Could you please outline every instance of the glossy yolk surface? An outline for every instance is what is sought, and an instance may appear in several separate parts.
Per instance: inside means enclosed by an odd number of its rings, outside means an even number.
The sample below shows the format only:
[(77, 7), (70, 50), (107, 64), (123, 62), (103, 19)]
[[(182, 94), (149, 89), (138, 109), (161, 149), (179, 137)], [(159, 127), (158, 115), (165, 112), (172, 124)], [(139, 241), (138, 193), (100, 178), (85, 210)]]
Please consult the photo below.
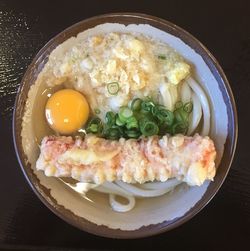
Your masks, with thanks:
[(48, 122), (52, 129), (62, 134), (69, 134), (74, 132), (81, 128), (86, 122), (88, 118), (89, 114), (89, 106), (84, 96), (80, 93), (74, 90), (68, 89), (64, 89), (55, 93), (51, 96), (47, 102), (45, 111), (45, 115)]

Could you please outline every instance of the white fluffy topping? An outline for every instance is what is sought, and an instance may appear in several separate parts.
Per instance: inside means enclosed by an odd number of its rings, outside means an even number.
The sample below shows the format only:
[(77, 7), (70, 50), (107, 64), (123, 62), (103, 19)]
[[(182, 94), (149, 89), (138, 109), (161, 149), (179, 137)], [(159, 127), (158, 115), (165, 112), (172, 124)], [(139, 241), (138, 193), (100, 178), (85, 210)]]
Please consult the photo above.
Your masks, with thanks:
[[(53, 71), (53, 77), (47, 80), (50, 87), (58, 84), (65, 83), (71, 88), (77, 89), (87, 96), (91, 108), (99, 108), (102, 115), (111, 109), (109, 104), (115, 101), (109, 101), (111, 96), (107, 89), (107, 84), (111, 82), (118, 82), (120, 87), (119, 92), (116, 94), (118, 98), (117, 100), (122, 99), (127, 101), (137, 97), (142, 97), (155, 95), (160, 88), (164, 102), (170, 102), (166, 108), (173, 110), (172, 100), (168, 98), (168, 90), (165, 90), (169, 85), (175, 86), (189, 74), (190, 67), (176, 52), (167, 45), (140, 34), (107, 33), (103, 35), (94, 36), (81, 40), (73, 39), (70, 43), (74, 45), (65, 48), (61, 45), (51, 53), (47, 69)], [(88, 80), (89, 84), (87, 92), (84, 84), (80, 89), (77, 80), (84, 75)], [(116, 110), (119, 104), (126, 105), (124, 102), (119, 102), (115, 105), (112, 105)], [(164, 59), (160, 59), (158, 55), (164, 55)], [(162, 83), (165, 88), (159, 87)]]

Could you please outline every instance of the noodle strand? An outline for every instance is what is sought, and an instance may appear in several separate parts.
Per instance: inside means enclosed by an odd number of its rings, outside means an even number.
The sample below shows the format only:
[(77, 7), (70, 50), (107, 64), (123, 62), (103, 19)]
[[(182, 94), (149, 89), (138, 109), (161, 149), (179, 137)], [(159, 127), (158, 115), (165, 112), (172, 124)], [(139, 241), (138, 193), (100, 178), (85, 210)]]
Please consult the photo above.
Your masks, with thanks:
[(123, 196), (128, 200), (128, 204), (123, 204), (117, 201), (116, 199), (116, 195), (114, 194), (110, 194), (109, 197), (109, 202), (113, 210), (117, 212), (125, 212), (129, 211), (134, 208), (135, 204), (135, 198), (132, 196), (125, 196), (127, 197)]
[(203, 127), (201, 133), (202, 136), (205, 136), (209, 134), (210, 128), (210, 109), (208, 100), (205, 93), (202, 89), (196, 82), (195, 80), (190, 77), (190, 78), (187, 79), (187, 82), (192, 89), (195, 93), (199, 99), (202, 107), (203, 113)]
[(185, 81), (182, 85), (181, 90), (181, 99), (183, 103), (185, 103), (190, 102), (192, 95), (192, 94), (191, 90), (189, 86)]
[[(163, 195), (172, 190), (182, 182), (175, 179), (171, 179), (165, 182), (153, 182), (142, 184), (138, 187), (134, 185), (128, 184), (121, 181), (117, 181), (114, 183), (106, 182), (99, 186), (91, 188), (94, 190), (103, 193), (109, 194), (109, 202), (113, 210), (119, 212), (125, 212), (129, 211), (134, 208), (135, 204), (135, 197), (155, 197)], [(124, 198), (129, 202), (127, 204), (123, 204), (116, 200), (117, 195)]]
[(151, 182), (139, 185), (141, 187), (139, 188), (145, 189), (158, 190), (173, 189), (173, 188), (183, 182), (176, 179), (170, 179), (164, 182)]
[(190, 135), (193, 133), (198, 126), (202, 116), (202, 110), (201, 106), (200, 101), (195, 93), (192, 94), (193, 109), (189, 123), (189, 126), (187, 134)]
[(116, 181), (116, 185), (117, 184), (123, 188), (127, 191), (131, 192), (134, 196), (141, 197), (155, 197), (160, 196), (168, 192), (174, 188), (176, 186), (171, 186), (163, 189), (159, 189), (151, 190), (140, 188), (130, 184), (125, 183), (120, 181)]

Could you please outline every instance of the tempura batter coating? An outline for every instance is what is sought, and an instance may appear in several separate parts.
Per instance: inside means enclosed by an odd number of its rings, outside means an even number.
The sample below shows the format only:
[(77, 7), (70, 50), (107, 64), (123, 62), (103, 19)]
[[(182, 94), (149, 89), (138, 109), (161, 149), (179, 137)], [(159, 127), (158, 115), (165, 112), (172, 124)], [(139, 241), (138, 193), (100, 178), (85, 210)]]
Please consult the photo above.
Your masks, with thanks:
[(125, 140), (123, 138), (118, 141), (114, 141), (108, 140), (91, 135), (87, 135), (84, 139), (79, 138), (48, 136), (44, 138), (41, 144), (41, 152), (38, 160), (36, 166), (38, 170), (43, 170), (47, 176), (64, 177), (71, 177), (82, 182), (89, 182), (100, 184), (106, 181), (112, 182), (117, 180), (121, 180), (128, 183), (143, 183), (153, 181), (159, 181), (163, 182), (171, 178), (176, 178), (190, 185), (202, 185), (206, 179), (213, 180), (216, 171), (214, 162), (216, 153), (213, 141), (208, 137), (203, 137), (197, 134), (192, 137), (181, 135), (176, 135), (172, 137), (167, 135), (161, 138), (154, 136), (146, 138)]

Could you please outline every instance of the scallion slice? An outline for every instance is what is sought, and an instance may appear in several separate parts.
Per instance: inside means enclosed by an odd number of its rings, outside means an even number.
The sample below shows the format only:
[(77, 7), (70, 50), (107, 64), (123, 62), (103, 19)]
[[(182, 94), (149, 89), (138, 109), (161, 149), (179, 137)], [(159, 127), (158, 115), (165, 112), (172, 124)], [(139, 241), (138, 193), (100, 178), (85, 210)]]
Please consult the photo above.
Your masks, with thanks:
[(172, 129), (171, 131), (172, 135), (179, 133), (186, 133), (186, 132), (188, 128), (188, 123), (186, 122), (178, 122), (174, 124), (171, 129)]
[(105, 133), (105, 137), (108, 139), (110, 139), (114, 140), (119, 139), (121, 135), (120, 132), (118, 128), (108, 128)]
[(134, 129), (130, 129), (132, 130), (126, 130), (125, 133), (126, 134), (128, 138), (138, 138), (141, 134), (138, 130)]
[(131, 110), (134, 111), (139, 111), (141, 109), (141, 105), (142, 101), (140, 98), (137, 98), (133, 100), (131, 104)]
[(120, 89), (119, 84), (118, 82), (110, 82), (112, 83), (108, 83), (107, 88), (110, 95), (117, 95), (118, 91), (119, 93), (119, 87)]
[(157, 115), (159, 112), (159, 108), (156, 106), (152, 106), (151, 108), (151, 112), (153, 116), (157, 116)]
[(166, 56), (162, 54), (160, 54), (159, 56), (158, 54), (158, 59), (165, 60), (166, 60)]
[(127, 107), (122, 107), (119, 112), (118, 115), (121, 121), (122, 122), (126, 122), (128, 118), (132, 117), (133, 115), (133, 114), (132, 110)]
[(89, 128), (89, 131), (93, 133), (97, 133), (98, 131), (98, 125), (96, 124), (91, 124)]
[(100, 109), (96, 108), (97, 109), (94, 109), (95, 114), (100, 114)]
[(140, 130), (142, 134), (142, 135), (147, 136), (157, 135), (159, 131), (159, 128), (155, 122), (145, 119), (144, 119), (140, 121)]
[(191, 113), (193, 109), (193, 105), (192, 102), (188, 102), (184, 104), (183, 109), (185, 112), (190, 113)]
[(127, 129), (138, 128), (139, 126), (137, 119), (133, 116), (129, 118), (128, 119), (126, 125), (126, 127)]
[(154, 108), (155, 104), (151, 101), (144, 101), (141, 103), (141, 107), (142, 111), (147, 112), (151, 112), (153, 106)]
[(179, 109), (183, 107), (183, 103), (181, 101), (177, 101), (179, 102), (176, 102), (175, 107), (175, 109)]
[(182, 123), (188, 121), (188, 119), (189, 113), (186, 112), (182, 109), (178, 109), (174, 111), (175, 120)]
[[(164, 135), (168, 133), (172, 134), (181, 133), (185, 134), (188, 129), (189, 116), (193, 108), (192, 102), (188, 102), (184, 104), (180, 101), (175, 104), (175, 110), (172, 112), (168, 110), (162, 105), (156, 103), (149, 97), (144, 100), (136, 98), (130, 102), (128, 106), (121, 107), (118, 113), (115, 113), (111, 111), (107, 112), (105, 118), (105, 123), (102, 123), (101, 119), (97, 117), (92, 118), (88, 123), (85, 132), (97, 134), (98, 136), (113, 140), (116, 140), (122, 137), (129, 138), (138, 138), (141, 136)], [(95, 109), (95, 113), (100, 113), (100, 109)]]
[(108, 126), (111, 126), (115, 124), (116, 120), (116, 118), (115, 113), (114, 113), (111, 111), (110, 111), (106, 113), (105, 119)]
[(170, 111), (165, 109), (161, 109), (161, 111), (160, 109), (157, 115), (157, 118), (161, 121), (166, 123), (168, 125), (166, 126), (171, 126), (173, 124), (174, 118), (174, 114)]
[(121, 121), (121, 120), (118, 115), (117, 113), (116, 116), (116, 125), (121, 127), (122, 126), (126, 125), (125, 124), (125, 122)]
[(86, 129), (87, 133), (92, 133), (96, 134), (97, 133), (101, 133), (103, 128), (103, 127), (102, 123), (100, 119), (96, 117), (92, 118), (88, 123)]

